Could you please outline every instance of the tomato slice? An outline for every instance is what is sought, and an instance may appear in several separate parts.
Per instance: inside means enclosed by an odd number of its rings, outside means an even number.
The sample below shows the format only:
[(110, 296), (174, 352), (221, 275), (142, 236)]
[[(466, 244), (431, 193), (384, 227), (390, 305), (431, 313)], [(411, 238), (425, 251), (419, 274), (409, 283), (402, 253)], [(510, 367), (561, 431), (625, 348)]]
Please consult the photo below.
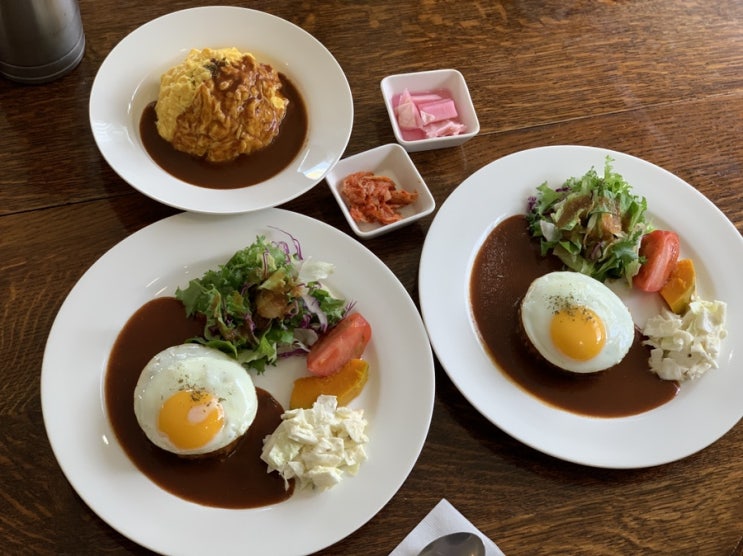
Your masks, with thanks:
[(371, 338), (371, 327), (361, 314), (353, 313), (346, 316), (324, 336), (319, 339), (311, 348), (307, 356), (307, 368), (310, 373), (319, 376), (328, 376), (338, 372), (345, 363), (352, 359), (359, 358), (362, 354)]
[(680, 251), (680, 243), (678, 235), (674, 232), (663, 230), (655, 230), (642, 237), (639, 254), (646, 259), (633, 279), (633, 285), (640, 290), (648, 292), (658, 292), (666, 283), (677, 262)]

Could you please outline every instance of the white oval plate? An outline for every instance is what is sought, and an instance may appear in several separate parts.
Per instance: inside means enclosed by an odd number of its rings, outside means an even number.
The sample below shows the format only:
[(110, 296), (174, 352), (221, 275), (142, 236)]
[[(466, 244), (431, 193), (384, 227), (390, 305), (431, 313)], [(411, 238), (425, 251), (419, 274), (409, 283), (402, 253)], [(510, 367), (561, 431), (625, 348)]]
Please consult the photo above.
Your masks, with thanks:
[[(42, 365), (41, 392), (43, 416), (48, 436), (61, 469), (80, 496), (101, 518), (124, 535), (150, 549), (167, 554), (248, 554), (296, 555), (316, 552), (348, 536), (374, 516), (395, 494), (415, 464), (429, 429), (434, 397), (433, 354), (420, 316), (409, 294), (388, 267), (354, 239), (321, 222), (293, 212), (273, 208), (255, 213), (219, 217), (185, 212), (150, 225), (119, 243), (92, 265), (70, 292), (51, 327)], [(280, 230), (293, 234), (300, 242), (304, 257), (333, 263), (336, 268), (327, 285), (346, 299), (356, 301), (356, 307), (373, 325), (373, 337), (363, 356), (370, 362), (370, 377), (362, 393), (350, 406), (363, 409), (368, 422), (368, 458), (357, 474), (324, 493), (299, 492), (283, 503), (255, 509), (233, 510), (201, 506), (171, 495), (154, 484), (133, 465), (121, 448), (108, 421), (103, 392), (108, 356), (119, 331), (136, 309), (155, 297), (174, 294), (176, 288), (222, 263), (261, 234), (273, 239), (289, 239)], [(287, 408), (293, 379), (306, 372), (304, 357), (287, 359), (254, 380)]]
[[(329, 51), (311, 35), (299, 27), (273, 15), (245, 8), (217, 6), (193, 8), (171, 13), (148, 22), (129, 34), (111, 50), (99, 69), (91, 89), (89, 113), (93, 136), (102, 155), (118, 175), (140, 192), (164, 204), (185, 210), (208, 213), (241, 213), (279, 205), (300, 195), (319, 183), (340, 158), (349, 140), (353, 122), (353, 105), (351, 91), (342, 69)], [(254, 54), (259, 61), (270, 64), (290, 79), (302, 95), (308, 115), (308, 136), (302, 149), (287, 168), (264, 182), (243, 188), (219, 190), (192, 185), (173, 177), (152, 160), (141, 143), (139, 125), (142, 112), (147, 105), (157, 99), (160, 77), (169, 68), (181, 62), (192, 48), (223, 48), (232, 46)]]
[[(603, 468), (640, 468), (674, 461), (709, 446), (734, 426), (743, 414), (743, 362), (734, 349), (743, 345), (743, 294), (739, 286), (743, 265), (743, 237), (715, 205), (680, 178), (646, 161), (610, 150), (577, 146), (553, 146), (522, 151), (496, 160), (467, 178), (446, 200), (435, 217), (423, 247), (419, 272), (419, 293), (422, 313), (435, 353), (455, 385), (476, 409), (502, 430), (531, 447), (564, 460)], [(607, 154), (614, 158), (613, 168), (631, 184), (635, 193), (646, 197), (649, 217), (657, 226), (675, 230), (681, 235), (682, 255), (694, 258), (702, 298), (723, 300), (728, 303), (727, 335), (719, 359), (719, 366), (694, 383), (685, 383), (674, 400), (653, 410), (631, 417), (610, 419), (586, 417), (552, 407), (524, 391), (498, 370), (483, 348), (472, 320), (468, 288), (472, 262), (486, 236), (499, 222), (512, 215), (526, 212), (527, 199), (543, 181), (556, 188), (569, 177), (582, 175), (593, 166), (601, 175)], [(639, 299), (626, 299), (637, 323), (648, 315), (638, 315)]]

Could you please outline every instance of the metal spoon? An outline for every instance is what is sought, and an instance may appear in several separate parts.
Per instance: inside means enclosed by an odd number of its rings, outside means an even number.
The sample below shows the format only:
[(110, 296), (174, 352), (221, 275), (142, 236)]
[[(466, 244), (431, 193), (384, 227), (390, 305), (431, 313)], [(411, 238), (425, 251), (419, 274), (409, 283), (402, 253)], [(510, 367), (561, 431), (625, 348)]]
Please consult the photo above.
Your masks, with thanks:
[(423, 548), (423, 550), (417, 556), (485, 556), (485, 549), (483, 541), (475, 534), (467, 532), (459, 532), (442, 536), (436, 539)]

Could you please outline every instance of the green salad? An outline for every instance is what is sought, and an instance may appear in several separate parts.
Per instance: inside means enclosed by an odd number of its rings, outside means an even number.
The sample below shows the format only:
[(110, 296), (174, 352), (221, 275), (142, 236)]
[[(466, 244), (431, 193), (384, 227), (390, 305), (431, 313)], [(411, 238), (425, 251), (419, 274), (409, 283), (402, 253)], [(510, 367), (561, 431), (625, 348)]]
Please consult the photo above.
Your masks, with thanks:
[(541, 252), (543, 256), (551, 253), (559, 257), (569, 269), (591, 276), (603, 282), (608, 279), (624, 278), (630, 283), (642, 264), (639, 249), (642, 236), (652, 229), (645, 216), (647, 207), (645, 198), (633, 195), (630, 186), (621, 175), (613, 171), (611, 158), (607, 156), (602, 177), (592, 168), (581, 177), (570, 177), (560, 188), (552, 189), (545, 182), (538, 187), (536, 196), (530, 197), (528, 203), (527, 221), (531, 235), (540, 240)]
[(260, 373), (264, 372), (267, 365), (274, 365), (279, 357), (307, 352), (320, 335), (340, 321), (349, 308), (344, 300), (335, 297), (320, 283), (333, 272), (333, 264), (303, 259), (298, 240), (290, 236), (293, 243), (268, 241), (264, 236), (257, 236), (254, 243), (234, 254), (227, 263), (205, 273), (201, 278), (191, 280), (185, 289), (178, 288), (175, 295), (184, 304), (187, 315), (201, 317), (205, 320), (203, 336), (191, 340), (220, 350), (232, 356), (247, 368), (251, 368)]

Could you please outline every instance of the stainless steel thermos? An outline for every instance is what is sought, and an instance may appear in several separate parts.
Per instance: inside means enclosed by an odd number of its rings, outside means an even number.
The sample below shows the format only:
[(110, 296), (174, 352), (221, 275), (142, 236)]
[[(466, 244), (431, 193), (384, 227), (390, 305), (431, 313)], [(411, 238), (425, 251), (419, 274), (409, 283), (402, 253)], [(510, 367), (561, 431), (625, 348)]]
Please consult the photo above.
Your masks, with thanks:
[(82, 58), (85, 47), (85, 38), (77, 0), (0, 0), (0, 74), (12, 80), (25, 83), (46, 83), (66, 74), (76, 67)]

